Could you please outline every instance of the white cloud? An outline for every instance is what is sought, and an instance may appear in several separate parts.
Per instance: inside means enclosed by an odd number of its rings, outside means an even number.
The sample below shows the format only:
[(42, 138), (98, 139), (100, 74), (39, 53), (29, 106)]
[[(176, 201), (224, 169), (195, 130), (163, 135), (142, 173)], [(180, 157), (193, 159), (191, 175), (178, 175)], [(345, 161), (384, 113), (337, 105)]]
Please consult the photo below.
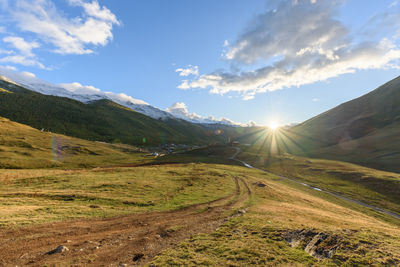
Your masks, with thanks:
[(114, 14), (108, 9), (105, 6), (101, 7), (98, 2), (97, 0), (91, 2), (91, 3), (83, 1), (84, 0), (68, 0), (68, 2), (72, 5), (80, 6), (83, 7), (87, 15), (91, 16), (104, 21), (107, 21), (120, 25), (120, 23)]
[(75, 83), (68, 83), (58, 84), (62, 87), (73, 93), (78, 94), (89, 94), (89, 95), (93, 94), (97, 94), (101, 92), (101, 90), (93, 86), (86, 86), (81, 84), (77, 82), (73, 82)]
[(16, 68), (12, 66), (4, 66), (0, 65), (0, 75), (1, 79), (8, 81), (8, 82), (20, 84), (25, 83), (29, 83), (37, 81), (36, 75), (30, 72), (25, 71), (21, 72), (17, 72)]
[(178, 102), (176, 103), (175, 103), (170, 107), (165, 110), (170, 113), (174, 116), (181, 119), (188, 120), (195, 123), (203, 123), (212, 124), (217, 123), (236, 126), (247, 126), (247, 125), (235, 122), (229, 119), (225, 118), (216, 119), (212, 115), (207, 118), (201, 116), (195, 113), (191, 113), (189, 112), (186, 104), (182, 102)]
[(7, 65), (3, 67), (5, 68), (12, 71), (17, 71), (17, 68), (13, 66), (12, 66)]
[(17, 52), (12, 50), (0, 50), (0, 54), (6, 54), (7, 56), (0, 58), (0, 63), (10, 63), (22, 65), (27, 66), (35, 66), (43, 69), (47, 69), (36, 57), (36, 55), (31, 51), (34, 49), (40, 47), (39, 43), (35, 42), (27, 42), (24, 38), (16, 36), (7, 36), (2, 39), (3, 42), (8, 44), (17, 50)]
[(0, 54), (5, 54), (10, 55), (16, 53), (14, 51), (10, 50), (0, 49)]
[(190, 65), (186, 68), (179, 68), (175, 71), (179, 73), (179, 76), (186, 77), (192, 75), (198, 76), (199, 74), (199, 70), (198, 66), (194, 66)]
[(147, 105), (149, 104), (144, 101), (140, 100), (132, 98), (132, 97), (122, 93), (119, 94), (111, 92), (104, 92), (97, 88), (93, 86), (89, 85), (82, 85), (81, 83), (76, 82), (72, 83), (65, 83), (57, 85), (77, 95), (87, 95), (91, 96), (96, 95), (100, 97), (98, 98), (107, 98), (112, 100), (118, 103), (124, 103), (128, 102), (134, 104), (143, 105)]
[(21, 72), (21, 75), (26, 77), (29, 78), (36, 78), (36, 75), (35, 74), (30, 72), (24, 71), (25, 72)]
[(189, 81), (187, 80), (183, 80), (179, 86), (177, 88), (184, 90), (190, 89), (192, 87), (189, 85)]
[(12, 55), (1, 58), (0, 59), (0, 63), (10, 63), (17, 64), (25, 66), (34, 66), (38, 67), (42, 69), (47, 69), (44, 65), (33, 58), (29, 58), (23, 55)]
[(253, 98), (255, 94), (295, 86), (299, 86), (321, 81), (347, 73), (352, 73), (358, 70), (379, 69), (398, 67), (400, 56), (400, 49), (391, 35), (374, 41), (359, 42), (345, 25), (336, 19), (336, 15), (343, 1), (339, 0), (328, 1), (292, 0), (274, 1), (276, 6), (255, 18), (237, 40), (228, 47), (224, 54), (224, 58), (232, 63), (233, 71), (218, 71), (208, 74), (204, 74), (190, 81), (185, 80), (178, 88), (184, 89), (195, 88), (209, 89), (211, 93), (224, 94), (235, 91), (247, 100)]
[(312, 100), (313, 102), (317, 102), (321, 99), (317, 98), (313, 98)]
[(197, 120), (202, 119), (202, 117), (194, 113), (189, 113), (189, 112), (185, 103), (181, 102), (177, 102), (170, 107), (166, 109), (166, 111), (177, 117), (182, 119), (186, 119)]
[(113, 37), (112, 30), (114, 25), (121, 25), (115, 15), (107, 8), (99, 5), (98, 1), (94, 0), (90, 2), (81, 0), (69, 0), (68, 4), (83, 8), (83, 14), (79, 17), (69, 18), (63, 13), (59, 11), (52, 0), (17, 0), (2, 6), (9, 15), (11, 20), (13, 20), (19, 30), (32, 33), (41, 40), (54, 46), (53, 52), (64, 54), (87, 54), (93, 52), (93, 47), (106, 45)]
[(14, 48), (18, 49), (22, 54), (28, 57), (32, 57), (36, 56), (32, 53), (32, 50), (39, 47), (39, 44), (36, 42), (28, 42), (23, 39), (24, 38), (13, 36), (3, 37), (3, 42), (11, 44)]

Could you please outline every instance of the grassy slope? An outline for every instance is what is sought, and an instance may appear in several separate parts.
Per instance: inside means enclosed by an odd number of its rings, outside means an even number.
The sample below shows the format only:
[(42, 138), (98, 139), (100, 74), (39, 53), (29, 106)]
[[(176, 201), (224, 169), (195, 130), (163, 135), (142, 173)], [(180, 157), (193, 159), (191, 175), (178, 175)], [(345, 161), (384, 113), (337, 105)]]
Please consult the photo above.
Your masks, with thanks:
[[(383, 222), (348, 208), (349, 204), (320, 193), (303, 188), (262, 172), (239, 167), (229, 167), (221, 167), (238, 177), (245, 178), (250, 184), (253, 195), (246, 214), (229, 221), (212, 234), (199, 234), (158, 256), (153, 263), (158, 266), (274, 266), (278, 265), (295, 266), (348, 265), (346, 266), (367, 265), (373, 266), (400, 264), (400, 230), (398, 226)], [(319, 260), (309, 255), (302, 249), (302, 245), (295, 248), (290, 247), (284, 238), (290, 233), (304, 229), (309, 230), (315, 233), (326, 233), (329, 237), (326, 242), (321, 243), (320, 248), (328, 248), (334, 244), (339, 245), (336, 253), (332, 258)], [(268, 186), (260, 188), (254, 184), (260, 181)]]
[(235, 184), (226, 171), (215, 166), (189, 164), (184, 166), (153, 166), (130, 168), (112, 168), (87, 170), (89, 169), (68, 171), (60, 170), (0, 170), (0, 219), (0, 225), (24, 224), (56, 221), (82, 217), (106, 217), (137, 212), (169, 210), (176, 209), (192, 204), (207, 202), (229, 194), (234, 190)]
[[(130, 168), (100, 168), (91, 170), (87, 169), (67, 171), (58, 169), (14, 170), (0, 170), (0, 182), (1, 224), (7, 226), (63, 220), (82, 217), (105, 217), (136, 212), (177, 209), (192, 204), (205, 202), (230, 194), (234, 188), (232, 177), (246, 180), (253, 194), (248, 204), (248, 212), (243, 216), (231, 219), (216, 232), (209, 235), (198, 235), (157, 257), (154, 262), (158, 265), (181, 265), (192, 266), (199, 265), (238, 266), (287, 264), (285, 265), (384, 264), (400, 264), (400, 229), (397, 222), (388, 223), (364, 214), (377, 215), (369, 210), (283, 180), (278, 177), (258, 171), (236, 166), (191, 163), (189, 164), (159, 165)], [(285, 241), (285, 235), (301, 229), (311, 230), (316, 233), (322, 232), (330, 236), (330, 240), (338, 241), (339, 246), (335, 255), (332, 259), (319, 260), (307, 254), (301, 247), (293, 248)], [(222, 160), (209, 155), (214, 155), (224, 157), (231, 153), (231, 148), (225, 151), (214, 147), (210, 149), (200, 149), (200, 156), (192, 152), (190, 159), (208, 156), (209, 162)], [(267, 187), (257, 187), (255, 182), (263, 182)], [(390, 222), (390, 218), (383, 216), (381, 218)], [(330, 246), (324, 243), (320, 246)]]
[(313, 154), (315, 157), (339, 160), (344, 160), (379, 169), (391, 171), (400, 172), (399, 161), (400, 163), (400, 136), (399, 132), (400, 126), (400, 121), (397, 121), (385, 127), (360, 138), (343, 142), (339, 145), (323, 148)]
[[(5, 117), (17, 122), (29, 125), (33, 127), (84, 139), (111, 142), (119, 142), (138, 145), (153, 145), (163, 143), (176, 143), (199, 144), (219, 141), (227, 139), (225, 131), (235, 131), (234, 127), (221, 126), (224, 130), (221, 135), (215, 133), (215, 126), (204, 126), (180, 120), (156, 120), (107, 100), (101, 100), (86, 104), (71, 99), (40, 94), (0, 80), (0, 87), (7, 91), (0, 91), (0, 116)], [(145, 137), (146, 142), (142, 143)]]
[(305, 158), (286, 154), (274, 155), (266, 153), (260, 153), (252, 148), (243, 148), (243, 153), (239, 154), (239, 158), (256, 166), (278, 174), (304, 182), (308, 184), (358, 200), (386, 209), (400, 213), (400, 175), (396, 173), (377, 170), (345, 162), (329, 160)]
[(110, 144), (88, 141), (47, 132), (42, 132), (33, 128), (0, 117), (0, 168), (41, 168), (58, 167), (69, 168), (102, 166), (106, 166), (125, 163), (138, 163), (150, 160), (141, 153), (135, 148), (128, 145)]
[[(199, 234), (158, 256), (154, 261), (157, 265), (214, 266), (238, 266), (261, 265), (325, 265), (346, 264), (350, 265), (389, 264), (400, 264), (400, 228), (394, 224), (384, 222), (349, 208), (349, 204), (312, 190), (306, 189), (282, 180), (277, 177), (258, 171), (236, 166), (204, 164), (180, 164), (172, 165), (68, 171), (58, 170), (0, 170), (1, 182), (0, 193), (1, 213), (1, 224), (5, 226), (55, 221), (83, 217), (105, 217), (136, 212), (177, 209), (192, 204), (206, 202), (230, 194), (235, 188), (232, 176), (246, 180), (253, 194), (248, 203), (247, 213), (243, 216), (233, 218), (222, 226), (214, 234)], [(292, 248), (285, 240), (286, 235), (303, 228), (317, 233), (322, 232), (329, 235), (329, 239), (339, 247), (332, 259), (319, 260), (309, 255), (300, 247)], [(264, 182), (267, 187), (257, 187), (254, 182)], [(330, 247), (326, 242), (319, 247)]]
[(292, 128), (285, 135), (293, 142), (288, 142), (288, 151), (295, 154), (339, 160), (343, 160), (392, 171), (400, 172), (400, 152), (400, 137), (398, 133), (400, 128), (400, 77), (399, 77), (387, 83), (375, 90), (361, 97), (340, 105), (305, 122)]

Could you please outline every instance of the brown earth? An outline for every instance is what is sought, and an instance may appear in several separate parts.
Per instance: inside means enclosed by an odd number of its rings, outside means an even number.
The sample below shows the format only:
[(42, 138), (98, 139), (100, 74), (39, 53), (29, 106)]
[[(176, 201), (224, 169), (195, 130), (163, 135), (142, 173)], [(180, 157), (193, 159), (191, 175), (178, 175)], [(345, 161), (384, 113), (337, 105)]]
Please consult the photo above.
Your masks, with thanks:
[[(124, 264), (124, 266), (142, 265), (149, 262), (158, 254), (168, 248), (172, 248), (180, 242), (198, 233), (209, 233), (214, 231), (224, 222), (234, 216), (238, 216), (243, 213), (242, 209), (246, 204), (246, 200), (251, 196), (251, 191), (245, 180), (234, 177), (236, 184), (236, 190), (229, 196), (210, 202), (191, 206), (180, 210), (167, 212), (153, 212), (103, 219), (89, 219), (69, 221), (23, 227), (12, 229), (0, 229), (0, 266), (118, 266)], [(60, 253), (48, 253), (62, 244), (70, 250)]]

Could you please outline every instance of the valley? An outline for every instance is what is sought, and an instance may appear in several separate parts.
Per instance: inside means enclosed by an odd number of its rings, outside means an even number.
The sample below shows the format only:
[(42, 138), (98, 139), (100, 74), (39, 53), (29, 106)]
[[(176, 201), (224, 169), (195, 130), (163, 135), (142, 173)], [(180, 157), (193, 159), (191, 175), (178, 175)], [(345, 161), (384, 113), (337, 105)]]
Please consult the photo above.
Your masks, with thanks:
[[(345, 264), (388, 265), (400, 262), (400, 255), (396, 253), (400, 247), (400, 221), (393, 218), (348, 201), (305, 187), (268, 172), (244, 167), (230, 158), (236, 154), (239, 159), (250, 158), (244, 152), (229, 146), (213, 146), (178, 154), (171, 154), (134, 167), (102, 167), (67, 170), (60, 169), (2, 170), (3, 184), (1, 191), (2, 207), (0, 235), (3, 241), (0, 252), (3, 266), (15, 263), (26, 266), (53, 265), (118, 266), (122, 264), (158, 266), (171, 265), (267, 265), (286, 264), (309, 265), (340, 265)], [(315, 175), (309, 177), (308, 183), (326, 187)], [(69, 250), (59, 253), (48, 253), (59, 246), (64, 246)], [(320, 243), (311, 248), (310, 242), (316, 238), (322, 238)], [(346, 187), (337, 187), (336, 191), (346, 195)], [(225, 159), (225, 165), (211, 163)], [(185, 157), (187, 163), (175, 163)], [(302, 160), (307, 161), (312, 159), (296, 159), (296, 165)], [(277, 171), (271, 163), (270, 171)]]
[[(0, 266), (277, 266), (394, 266), (400, 264), (400, 175), (397, 171), (397, 109), (391, 109), (390, 117), (385, 109), (370, 108), (376, 112), (369, 117), (369, 109), (360, 113), (360, 106), (366, 107), (365, 102), (394, 100), (399, 90), (398, 78), (354, 102), (356, 114), (351, 113), (353, 102), (347, 103), (301, 124), (290, 128), (242, 127), (230, 125), (193, 123), (179, 118), (156, 119), (106, 99), (89, 102), (38, 93), (3, 79), (0, 97)], [(355, 128), (354, 121), (365, 116), (369, 118)], [(350, 132), (354, 133), (343, 140), (338, 137)]]
[(351, 0), (190, 0), (115, 1), (109, 0), (0, 0), (0, 267), (278, 267), (400, 267), (400, 0), (361, 1)]

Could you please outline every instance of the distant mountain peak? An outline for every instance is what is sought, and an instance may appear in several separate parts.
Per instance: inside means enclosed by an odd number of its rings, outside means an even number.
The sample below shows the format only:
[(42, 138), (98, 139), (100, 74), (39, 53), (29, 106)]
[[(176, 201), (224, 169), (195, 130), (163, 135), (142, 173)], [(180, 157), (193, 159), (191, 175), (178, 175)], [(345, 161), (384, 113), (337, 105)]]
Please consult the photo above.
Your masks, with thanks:
[(7, 68), (0, 67), (0, 79), (26, 88), (43, 94), (70, 98), (81, 102), (86, 103), (102, 99), (107, 99), (138, 112), (155, 119), (180, 119), (199, 124), (221, 124), (235, 126), (244, 126), (239, 123), (234, 122), (228, 119), (223, 118), (219, 120), (212, 118), (214, 117), (205, 118), (193, 113), (191, 115), (186, 108), (180, 111), (168, 109), (165, 111), (152, 106), (144, 101), (132, 97), (122, 93), (104, 92), (99, 89), (92, 86), (86, 86), (77, 82), (66, 84), (55, 84), (38, 79), (34, 74), (26, 72), (16, 72)]

